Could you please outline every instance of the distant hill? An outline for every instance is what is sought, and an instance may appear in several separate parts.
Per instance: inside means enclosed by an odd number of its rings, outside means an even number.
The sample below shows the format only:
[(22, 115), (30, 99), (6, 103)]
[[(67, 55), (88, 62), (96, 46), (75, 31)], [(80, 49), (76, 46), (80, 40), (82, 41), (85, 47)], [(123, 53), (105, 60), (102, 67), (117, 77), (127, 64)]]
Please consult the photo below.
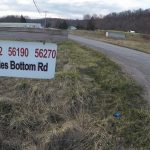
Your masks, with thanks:
[[(63, 23), (67, 24), (67, 26), (74, 26), (78, 29), (82, 29), (93, 30), (97, 29), (106, 30), (117, 30), (126, 31), (133, 30), (140, 33), (150, 34), (150, 9), (143, 10), (141, 9), (137, 9), (139, 10), (130, 11), (130, 10), (118, 13), (114, 13), (116, 12), (107, 15), (103, 17), (97, 17), (97, 15), (95, 15), (91, 16), (87, 14), (88, 18), (84, 18), (83, 20), (77, 20), (71, 19), (67, 20), (58, 18), (47, 18), (46, 21), (46, 25), (47, 27), (56, 28), (63, 28)], [(22, 16), (18, 17), (19, 16), (8, 16), (6, 17), (0, 18), (0, 22), (22, 22)], [(33, 23), (40, 23), (43, 25), (41, 26), (45, 26), (45, 20), (44, 18), (40, 19), (32, 19), (26, 18), (26, 22)]]
[(99, 27), (105, 30), (106, 29), (117, 30), (121, 30), (126, 31), (133, 30), (140, 33), (145, 33), (150, 34), (150, 9), (143, 10), (141, 9), (137, 9), (139, 10), (131, 11), (126, 11), (118, 13), (112, 13), (108, 15), (103, 18), (101, 23)]

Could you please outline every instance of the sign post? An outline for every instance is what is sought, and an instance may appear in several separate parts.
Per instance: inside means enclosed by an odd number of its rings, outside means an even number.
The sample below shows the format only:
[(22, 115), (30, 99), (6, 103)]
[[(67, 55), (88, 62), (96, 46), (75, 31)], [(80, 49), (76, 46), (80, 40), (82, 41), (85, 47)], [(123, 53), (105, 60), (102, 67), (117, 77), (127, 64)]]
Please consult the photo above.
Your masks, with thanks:
[(56, 61), (57, 49), (57, 45), (52, 43), (32, 42), (12, 41), (0, 41), (0, 76), (15, 77), (31, 78), (44, 79), (50, 79), (54, 77), (55, 71)]

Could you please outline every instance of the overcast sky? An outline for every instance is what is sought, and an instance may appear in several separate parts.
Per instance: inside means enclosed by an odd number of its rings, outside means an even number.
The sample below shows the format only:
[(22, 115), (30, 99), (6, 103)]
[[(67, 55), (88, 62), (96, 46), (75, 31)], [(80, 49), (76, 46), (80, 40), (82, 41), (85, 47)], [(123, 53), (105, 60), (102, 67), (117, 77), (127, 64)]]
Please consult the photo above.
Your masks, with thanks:
[(150, 8), (150, 0), (35, 0), (39, 9), (40, 9), (41, 13), (40, 14), (37, 11), (34, 5), (33, 0), (0, 0), (0, 16), (13, 15), (21, 15), (28, 16), (31, 18), (35, 18), (44, 17), (44, 13), (42, 13), (44, 11), (48, 11), (47, 16), (48, 17), (56, 17), (79, 19), (83, 18), (83, 15), (88, 14), (98, 14), (105, 15), (111, 12), (118, 12), (126, 10), (131, 10), (140, 9), (138, 8), (146, 9)]

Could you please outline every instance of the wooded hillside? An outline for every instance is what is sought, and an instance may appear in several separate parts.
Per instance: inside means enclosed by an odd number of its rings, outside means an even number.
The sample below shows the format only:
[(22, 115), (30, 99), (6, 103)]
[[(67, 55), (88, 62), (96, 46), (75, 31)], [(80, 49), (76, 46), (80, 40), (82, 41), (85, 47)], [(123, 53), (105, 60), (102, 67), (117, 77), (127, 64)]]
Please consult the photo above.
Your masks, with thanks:
[[(78, 28), (76, 29), (82, 29), (93, 30), (97, 29), (104, 30), (117, 30), (126, 31), (133, 30), (140, 33), (150, 34), (150, 9), (143, 10), (141, 9), (140, 9), (132, 11), (130, 10), (118, 13), (115, 13), (115, 12), (102, 17), (101, 15), (93, 14), (95, 15), (90, 15), (88, 14), (84, 16), (82, 20), (74, 20), (72, 19), (68, 20), (57, 18), (47, 18), (47, 22), (46, 27), (66, 29), (69, 26), (74, 26)], [(23, 22), (20, 20), (23, 20), (23, 16), (20, 17), (16, 16), (8, 16), (6, 17), (0, 18), (0, 22)], [(26, 20), (27, 22), (36, 23), (41, 23), (44, 27), (45, 21), (45, 19), (44, 18), (40, 19), (29, 19), (27, 16)]]

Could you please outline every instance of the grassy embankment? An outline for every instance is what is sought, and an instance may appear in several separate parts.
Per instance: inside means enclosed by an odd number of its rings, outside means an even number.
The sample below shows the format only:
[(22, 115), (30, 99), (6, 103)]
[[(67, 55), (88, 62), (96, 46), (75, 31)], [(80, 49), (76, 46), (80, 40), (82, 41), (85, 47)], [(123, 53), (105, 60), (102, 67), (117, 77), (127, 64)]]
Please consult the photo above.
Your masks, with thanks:
[(74, 34), (79, 35), (89, 38), (102, 41), (110, 43), (121, 46), (127, 47), (138, 50), (143, 52), (150, 53), (150, 35), (141, 34), (135, 33), (130, 33), (124, 32), (124, 33), (126, 37), (126, 39), (124, 40), (118, 40), (110, 38), (107, 38), (105, 35), (106, 31), (100, 31), (102, 30), (94, 31), (77, 30), (70, 33)]
[[(150, 149), (150, 112), (145, 102), (141, 97), (141, 88), (136, 85), (135, 82), (126, 75), (122, 73), (118, 66), (99, 53), (70, 41), (59, 44), (58, 51), (56, 77), (52, 80), (36, 80), (12, 78), (0, 78), (0, 149), (3, 150), (125, 150), (139, 150)], [(119, 111), (121, 114), (121, 118), (117, 119), (113, 117), (113, 114)]]

